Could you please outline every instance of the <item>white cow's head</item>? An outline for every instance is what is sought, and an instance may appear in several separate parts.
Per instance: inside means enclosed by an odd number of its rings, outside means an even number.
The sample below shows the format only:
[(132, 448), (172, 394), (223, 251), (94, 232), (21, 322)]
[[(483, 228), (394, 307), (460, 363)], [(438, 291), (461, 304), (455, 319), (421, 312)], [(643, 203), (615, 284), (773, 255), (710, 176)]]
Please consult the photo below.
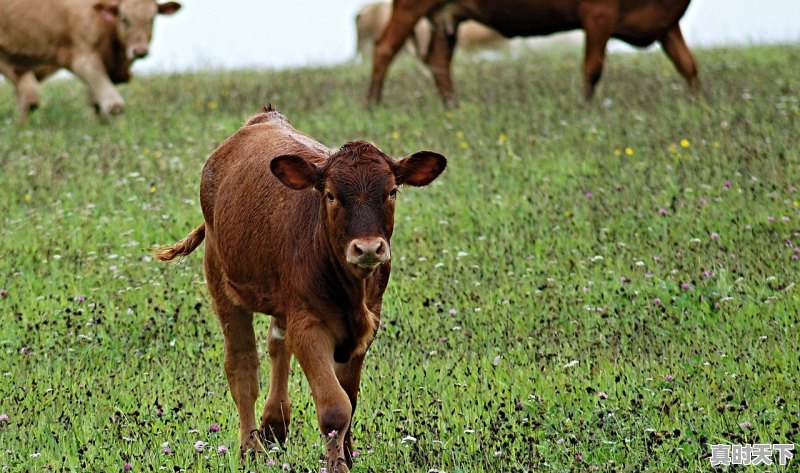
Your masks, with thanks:
[(106, 21), (114, 24), (119, 41), (124, 45), (127, 59), (132, 60), (144, 57), (148, 54), (154, 18), (157, 14), (170, 15), (175, 13), (181, 8), (181, 4), (173, 1), (158, 3), (154, 0), (99, 0), (94, 6), (97, 13)]

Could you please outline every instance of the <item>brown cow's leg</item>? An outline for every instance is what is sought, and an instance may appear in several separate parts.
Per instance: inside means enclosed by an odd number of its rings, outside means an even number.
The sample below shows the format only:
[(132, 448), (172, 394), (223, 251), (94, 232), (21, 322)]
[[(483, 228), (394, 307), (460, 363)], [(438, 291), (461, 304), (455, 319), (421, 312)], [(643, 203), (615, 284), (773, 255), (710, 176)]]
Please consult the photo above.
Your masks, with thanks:
[(582, 13), (584, 31), (586, 36), (584, 66), (584, 98), (587, 103), (591, 101), (594, 93), (595, 87), (601, 77), (604, 63), (607, 43), (613, 32), (615, 18), (607, 12), (586, 8)]
[(443, 100), (447, 103), (451, 103), (455, 101), (455, 93), (451, 75), (450, 67), (456, 42), (458, 25), (456, 23), (450, 32), (447, 28), (435, 27), (432, 33), (431, 42), (428, 53), (426, 57), (426, 62), (433, 75), (437, 87)]
[(359, 388), (364, 355), (359, 356), (353, 356), (348, 363), (342, 364), (336, 364), (335, 368), (337, 377), (341, 386), (347, 394), (351, 405), (351, 421), (344, 439), (344, 447), (345, 459), (349, 467), (352, 467), (352, 454), (353, 450), (352, 431), (352, 421), (357, 405), (357, 399)]
[(665, 52), (678, 70), (692, 88), (697, 88), (700, 84), (696, 63), (682, 35), (679, 25), (677, 24), (671, 29), (670, 29), (664, 37), (659, 40)]
[(392, 15), (388, 24), (375, 45), (373, 53), (373, 65), (371, 82), (367, 97), (368, 106), (380, 102), (384, 80), (389, 66), (397, 53), (411, 34), (415, 25), (432, 7), (439, 0), (427, 0), (414, 3), (409, 0), (396, 0), (393, 5)]
[(314, 317), (306, 314), (296, 314), (288, 319), (304, 321), (295, 326), (289, 325), (286, 341), (302, 368), (309, 383), (315, 402), (319, 426), (327, 446), (327, 469), (329, 473), (349, 471), (344, 454), (344, 441), (350, 423), (352, 408), (348, 395), (341, 386), (335, 374), (333, 356), (334, 344), (324, 327), (308, 320)]
[(277, 320), (272, 318), (269, 329), (268, 348), (271, 362), (270, 375), (270, 385), (268, 397), (263, 410), (261, 428), (267, 440), (283, 443), (286, 438), (291, 416), (291, 405), (288, 390), (288, 381), (290, 369), (291, 354), (287, 348), (284, 339), (285, 331), (277, 326)]

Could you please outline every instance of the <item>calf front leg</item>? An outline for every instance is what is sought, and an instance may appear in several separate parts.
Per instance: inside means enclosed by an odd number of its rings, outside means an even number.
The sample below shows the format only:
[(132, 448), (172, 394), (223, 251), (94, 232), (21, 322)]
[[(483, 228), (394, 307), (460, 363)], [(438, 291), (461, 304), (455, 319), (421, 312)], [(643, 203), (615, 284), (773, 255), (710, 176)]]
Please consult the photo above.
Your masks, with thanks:
[(351, 405), (351, 418), (344, 440), (343, 445), (344, 457), (348, 467), (352, 467), (353, 450), (354, 450), (352, 438), (352, 420), (354, 416), (357, 405), (357, 400), (364, 357), (364, 355), (354, 356), (346, 363), (340, 364), (336, 363), (335, 372), (341, 386), (347, 394)]
[(288, 392), (288, 381), (290, 369), (291, 354), (286, 346), (285, 339), (285, 328), (279, 326), (279, 322), (274, 318), (270, 321), (268, 347), (271, 362), (270, 375), (270, 385), (268, 397), (264, 407), (262, 416), (261, 429), (265, 439), (281, 443), (285, 442), (291, 415), (291, 404)]
[(289, 320), (296, 320), (295, 324), (288, 327), (286, 342), (302, 367), (310, 386), (314, 398), (319, 425), (327, 446), (327, 472), (332, 473), (340, 473), (349, 471), (345, 457), (344, 441), (350, 424), (352, 408), (348, 395), (340, 384), (336, 376), (333, 357), (334, 343), (330, 336), (321, 325), (313, 320), (310, 314), (296, 314)]
[(115, 115), (123, 112), (124, 106), (124, 101), (110, 79), (100, 58), (93, 54), (85, 54), (75, 58), (71, 66), (71, 70), (83, 80), (87, 85), (92, 96), (93, 101), (96, 105), (100, 113), (107, 115)]

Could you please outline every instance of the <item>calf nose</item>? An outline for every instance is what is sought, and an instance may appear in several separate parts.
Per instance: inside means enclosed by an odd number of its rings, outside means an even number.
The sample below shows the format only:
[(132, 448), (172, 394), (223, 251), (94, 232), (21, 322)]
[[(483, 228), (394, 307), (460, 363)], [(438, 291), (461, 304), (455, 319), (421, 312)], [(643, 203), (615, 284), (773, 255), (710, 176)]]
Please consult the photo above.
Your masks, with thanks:
[(148, 49), (144, 47), (135, 47), (133, 50), (133, 54), (134, 58), (142, 58), (148, 55)]
[(346, 254), (347, 261), (352, 264), (363, 267), (373, 267), (386, 262), (390, 259), (390, 249), (388, 243), (382, 238), (366, 238), (356, 239), (350, 242), (347, 249)]

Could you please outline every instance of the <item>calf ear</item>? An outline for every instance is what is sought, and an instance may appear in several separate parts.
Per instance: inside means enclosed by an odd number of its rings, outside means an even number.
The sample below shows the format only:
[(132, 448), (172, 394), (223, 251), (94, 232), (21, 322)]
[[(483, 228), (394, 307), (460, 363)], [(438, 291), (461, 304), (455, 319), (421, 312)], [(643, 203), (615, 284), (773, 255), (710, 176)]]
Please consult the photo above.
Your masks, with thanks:
[(93, 5), (94, 10), (100, 15), (103, 20), (112, 23), (116, 22), (116, 19), (119, 12), (119, 6), (117, 1), (113, 0), (103, 0), (99, 1)]
[(167, 2), (158, 4), (158, 13), (164, 15), (171, 15), (175, 13), (182, 7), (181, 3), (169, 1), (171, 2)]
[(424, 186), (428, 184), (438, 177), (444, 170), (447, 164), (446, 158), (440, 154), (430, 151), (420, 151), (399, 161), (395, 174), (397, 183), (415, 186)]
[(301, 190), (316, 185), (319, 178), (319, 172), (316, 165), (297, 155), (283, 155), (275, 158), (271, 161), (270, 166), (271, 171), (281, 183), (290, 188), (296, 190)]

